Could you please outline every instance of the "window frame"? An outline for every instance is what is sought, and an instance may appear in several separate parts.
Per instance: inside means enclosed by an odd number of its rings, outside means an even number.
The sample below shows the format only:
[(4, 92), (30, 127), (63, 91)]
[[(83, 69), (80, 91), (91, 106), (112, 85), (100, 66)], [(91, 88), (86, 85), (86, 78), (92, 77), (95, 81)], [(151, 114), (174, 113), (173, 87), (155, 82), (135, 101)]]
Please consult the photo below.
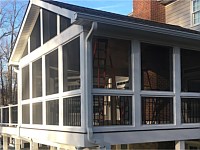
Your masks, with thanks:
[[(192, 0), (192, 8), (191, 6), (192, 14), (192, 24), (193, 26), (200, 25), (200, 0)], [(195, 3), (194, 5), (195, 1), (197, 1), (197, 3), (199, 3), (199, 8), (198, 10), (195, 10)], [(199, 22), (198, 19), (196, 24), (195, 22), (195, 16), (194, 18), (195, 14), (199, 14)], [(198, 8), (198, 7), (197, 6), (197, 8)], [(197, 4), (197, 5), (198, 5), (198, 4)]]

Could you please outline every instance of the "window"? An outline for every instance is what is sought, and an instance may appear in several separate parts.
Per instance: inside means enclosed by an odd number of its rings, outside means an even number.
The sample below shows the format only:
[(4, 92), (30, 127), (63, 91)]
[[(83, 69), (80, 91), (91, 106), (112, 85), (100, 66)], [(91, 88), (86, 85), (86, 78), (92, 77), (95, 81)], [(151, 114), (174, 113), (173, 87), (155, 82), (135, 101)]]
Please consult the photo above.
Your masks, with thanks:
[(142, 43), (141, 46), (141, 74), (142, 82), (141, 84), (142, 90), (167, 91), (172, 91), (173, 89), (173, 80), (172, 82), (173, 77), (172, 72), (173, 72), (172, 65), (173, 67), (172, 58), (172, 48), (168, 47), (150, 44)]
[(27, 67), (22, 68), (22, 100), (25, 100), (30, 98), (30, 93), (29, 95), (30, 91), (29, 88), (30, 90), (29, 83), (29, 66), (25, 66)]
[(131, 89), (131, 79), (131, 41), (109, 38), (99, 37), (97, 37), (93, 39), (93, 87), (96, 88), (119, 89)]
[(60, 17), (60, 32), (62, 32), (63, 31), (71, 25), (71, 20), (68, 18), (61, 16)]
[(46, 124), (49, 125), (59, 125), (59, 100), (50, 100), (52, 101), (47, 101), (46, 104)]
[(193, 0), (193, 23), (194, 25), (199, 24), (200, 24), (200, 0)]
[(81, 105), (80, 96), (77, 97), (65, 98), (63, 102), (63, 118), (64, 126), (81, 126)]
[(30, 122), (30, 105), (28, 104), (24, 104), (26, 105), (22, 105), (22, 123), (25, 124), (29, 124)]
[(32, 104), (33, 118), (33, 124), (42, 124), (42, 102), (38, 102), (40, 103), (34, 103)]
[(182, 118), (182, 123), (200, 123), (200, 99), (198, 98), (182, 98), (181, 101), (181, 108), (182, 116), (181, 114)]
[(128, 145), (126, 144), (121, 144), (121, 150), (127, 150), (128, 149)]
[(50, 53), (51, 54), (46, 55), (46, 63), (45, 61), (46, 65), (46, 95), (48, 95), (58, 93), (58, 50), (56, 50)]
[(39, 15), (33, 29), (31, 34), (30, 37), (30, 52), (34, 51), (34, 50), (40, 46), (41, 46), (41, 41), (40, 26), (40, 15)]
[(77, 89), (81, 88), (80, 87), (80, 38), (78, 38), (70, 42), (63, 46), (63, 83), (63, 90), (66, 91)]
[(96, 95), (94, 96), (93, 97), (93, 121), (94, 119), (93, 125), (96, 126), (100, 126), (119, 125), (131, 125), (132, 123), (132, 97), (130, 96), (102, 96)]
[(200, 64), (199, 60), (200, 56), (200, 52), (199, 51), (185, 50), (182, 49), (181, 52), (181, 77), (182, 85), (181, 83), (182, 92), (200, 92)]
[(32, 96), (33, 98), (37, 97), (41, 97), (42, 95), (42, 59), (40, 59), (32, 63)]
[(169, 124), (173, 123), (173, 100), (172, 98), (164, 97), (142, 97), (142, 124)]
[(3, 123), (9, 123), (9, 108), (4, 108), (2, 109), (3, 117), (2, 115), (3, 119)]
[(11, 123), (17, 124), (18, 120), (18, 107), (17, 106), (13, 106), (12, 108), (11, 106)]
[(51, 39), (52, 38), (57, 35), (57, 14), (54, 13), (46, 10), (44, 8), (43, 10), (43, 39), (44, 43)]

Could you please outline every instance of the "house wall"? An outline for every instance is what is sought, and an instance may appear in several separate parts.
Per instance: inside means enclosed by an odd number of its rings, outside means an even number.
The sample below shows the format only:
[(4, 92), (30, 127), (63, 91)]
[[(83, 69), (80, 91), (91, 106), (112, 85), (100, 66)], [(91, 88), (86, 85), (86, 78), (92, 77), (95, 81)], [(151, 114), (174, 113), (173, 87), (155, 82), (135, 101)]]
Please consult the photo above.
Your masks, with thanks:
[(192, 5), (191, 1), (187, 0), (183, 0), (185, 1), (176, 1), (166, 6), (166, 23), (180, 26), (185, 28), (189, 28), (200, 31), (200, 25), (193, 26), (192, 23)]

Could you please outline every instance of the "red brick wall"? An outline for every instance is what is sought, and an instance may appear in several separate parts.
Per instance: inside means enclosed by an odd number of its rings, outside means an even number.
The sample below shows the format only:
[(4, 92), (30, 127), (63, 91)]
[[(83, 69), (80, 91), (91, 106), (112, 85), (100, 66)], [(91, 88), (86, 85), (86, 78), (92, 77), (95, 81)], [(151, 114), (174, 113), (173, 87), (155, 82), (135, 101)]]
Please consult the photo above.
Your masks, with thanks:
[(161, 3), (155, 0), (151, 0), (151, 20), (154, 21), (165, 23), (165, 6), (161, 4)]
[(151, 20), (151, 3), (150, 1), (152, 0), (133, 0), (133, 17), (140, 18), (144, 19)]
[(140, 18), (148, 20), (152, 20), (153, 21), (165, 23), (165, 6), (159, 3), (158, 1), (154, 0), (133, 0), (133, 17)]

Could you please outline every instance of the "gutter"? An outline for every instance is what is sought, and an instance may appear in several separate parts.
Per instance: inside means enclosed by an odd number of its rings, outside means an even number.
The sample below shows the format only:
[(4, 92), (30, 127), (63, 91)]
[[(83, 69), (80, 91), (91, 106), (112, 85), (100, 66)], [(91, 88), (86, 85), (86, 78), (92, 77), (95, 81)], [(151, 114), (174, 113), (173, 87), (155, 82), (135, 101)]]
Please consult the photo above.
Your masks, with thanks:
[(84, 20), (100, 22), (101, 23), (113, 25), (118, 26), (125, 28), (128, 28), (136, 30), (140, 30), (144, 31), (157, 33), (162, 34), (164, 34), (176, 37), (185, 38), (196, 40), (200, 40), (200, 34), (196, 33), (192, 33), (185, 31), (183, 31), (172, 29), (150, 25), (134, 22), (122, 20), (117, 19), (113, 18), (109, 18), (102, 16), (94, 15), (85, 13), (77, 12), (74, 16), (75, 19), (73, 20), (77, 20), (74, 23), (78, 22), (80, 19), (80, 21)]

